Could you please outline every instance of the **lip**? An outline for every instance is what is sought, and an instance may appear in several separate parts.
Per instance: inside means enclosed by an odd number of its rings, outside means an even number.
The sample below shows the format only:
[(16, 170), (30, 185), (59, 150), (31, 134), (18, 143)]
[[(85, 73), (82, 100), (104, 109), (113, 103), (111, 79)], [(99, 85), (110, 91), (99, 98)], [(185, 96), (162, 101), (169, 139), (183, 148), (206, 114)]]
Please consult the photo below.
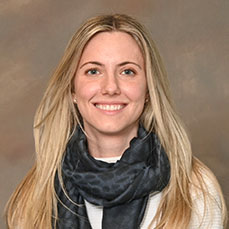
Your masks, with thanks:
[(109, 114), (115, 114), (121, 112), (127, 105), (126, 103), (120, 102), (97, 102), (92, 104), (96, 107), (95, 108), (104, 113)]

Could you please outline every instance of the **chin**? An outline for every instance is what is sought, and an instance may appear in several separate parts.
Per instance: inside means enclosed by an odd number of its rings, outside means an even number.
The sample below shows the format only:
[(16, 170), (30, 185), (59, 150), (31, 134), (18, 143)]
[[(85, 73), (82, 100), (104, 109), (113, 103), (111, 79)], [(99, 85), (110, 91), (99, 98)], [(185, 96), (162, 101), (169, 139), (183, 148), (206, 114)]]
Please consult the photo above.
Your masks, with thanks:
[(100, 122), (100, 125), (96, 126), (93, 127), (94, 131), (92, 132), (96, 131), (98, 133), (108, 135), (122, 135), (126, 133), (126, 132), (128, 133), (133, 132), (130, 130), (137, 130), (138, 126), (138, 122), (136, 121), (135, 123), (129, 124), (118, 124), (117, 122), (113, 123), (114, 122), (110, 123), (103, 122), (102, 125), (103, 123), (102, 127)]
[(111, 135), (121, 134), (125, 129), (125, 127), (119, 127), (116, 125), (117, 126), (106, 125), (108, 126), (103, 126), (103, 128), (99, 128), (98, 131), (104, 134)]

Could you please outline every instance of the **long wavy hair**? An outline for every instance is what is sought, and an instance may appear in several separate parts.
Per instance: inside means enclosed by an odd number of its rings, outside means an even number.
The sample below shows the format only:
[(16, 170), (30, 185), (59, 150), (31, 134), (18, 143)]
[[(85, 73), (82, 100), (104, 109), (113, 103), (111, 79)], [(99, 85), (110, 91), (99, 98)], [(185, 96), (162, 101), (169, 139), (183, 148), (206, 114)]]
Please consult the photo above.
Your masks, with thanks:
[(155, 131), (167, 153), (171, 164), (171, 177), (170, 182), (163, 192), (162, 197), (156, 215), (151, 224), (156, 223), (157, 228), (187, 228), (191, 219), (192, 212), (194, 212), (192, 196), (193, 189), (197, 190), (203, 197), (206, 210), (208, 204), (214, 201), (211, 195), (208, 191), (205, 176), (213, 184), (220, 196), (220, 203), (223, 215), (222, 219), (226, 225), (226, 208), (220, 188), (214, 176), (207, 167), (203, 165), (200, 161), (193, 157), (189, 140), (185, 130), (173, 107), (170, 97), (167, 78), (159, 53), (155, 45), (146, 29), (134, 19), (126, 15), (115, 14), (113, 15), (97, 16), (86, 21), (73, 36), (66, 49), (64, 55), (51, 78), (46, 91), (35, 115), (34, 128), (34, 132), (36, 155), (35, 164), (13, 194), (8, 203), (6, 210), (7, 224), (9, 228), (21, 228), (28, 229), (35, 228), (48, 229), (52, 228), (53, 219), (58, 219), (57, 202), (57, 198), (54, 187), (54, 178), (57, 170), (61, 177), (61, 161), (63, 157), (66, 146), (77, 125), (80, 125), (80, 115), (72, 101), (73, 82), (78, 64), (85, 46), (94, 35), (103, 32), (119, 31), (127, 33), (135, 39), (141, 50), (144, 58), (146, 75), (149, 95), (149, 101), (146, 105), (140, 119), (145, 128), (149, 131)]

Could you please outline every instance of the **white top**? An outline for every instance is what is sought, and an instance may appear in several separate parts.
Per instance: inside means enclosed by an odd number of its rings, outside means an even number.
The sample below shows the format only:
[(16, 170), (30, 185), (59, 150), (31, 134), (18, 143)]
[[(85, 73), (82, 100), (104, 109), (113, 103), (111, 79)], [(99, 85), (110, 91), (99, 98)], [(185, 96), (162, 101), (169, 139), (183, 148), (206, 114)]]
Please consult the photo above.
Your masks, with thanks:
[[(193, 213), (189, 229), (195, 229), (199, 228), (204, 229), (223, 229), (221, 217), (222, 217), (220, 209), (220, 199), (218, 194), (213, 185), (209, 181), (209, 190), (215, 200), (213, 206), (209, 206), (206, 210), (206, 214), (204, 218), (201, 223), (202, 216), (204, 212), (204, 206), (203, 199), (200, 194), (198, 197), (196, 194), (193, 197), (193, 209), (197, 210)], [(150, 195), (146, 208), (145, 212), (140, 228), (143, 229), (147, 229), (154, 217), (161, 199), (161, 193), (154, 195)], [(85, 203), (89, 220), (91, 225), (93, 229), (102, 229), (103, 207), (94, 205), (90, 203), (85, 200)], [(114, 163), (121, 158), (119, 157), (113, 157), (109, 158), (96, 158), (97, 160), (101, 160), (110, 163)], [(156, 227), (154, 224), (152, 228)]]

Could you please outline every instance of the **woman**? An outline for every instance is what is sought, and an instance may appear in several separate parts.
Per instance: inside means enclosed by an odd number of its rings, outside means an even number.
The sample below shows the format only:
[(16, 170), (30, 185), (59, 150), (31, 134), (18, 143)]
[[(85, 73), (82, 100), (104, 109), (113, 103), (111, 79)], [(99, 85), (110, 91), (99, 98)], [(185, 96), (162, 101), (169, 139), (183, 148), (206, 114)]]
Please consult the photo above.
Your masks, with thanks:
[(226, 224), (226, 208), (220, 188), (214, 176), (207, 167), (192, 155), (190, 143), (185, 131), (171, 104), (166, 75), (158, 52), (152, 40), (143, 27), (135, 20), (129, 16), (116, 14), (118, 15), (99, 16), (88, 20), (75, 34), (69, 44), (61, 61), (51, 79), (46, 92), (36, 114), (34, 132), (37, 157), (34, 166), (12, 196), (7, 206), (7, 222), (9, 228), (117, 228), (223, 228)]

